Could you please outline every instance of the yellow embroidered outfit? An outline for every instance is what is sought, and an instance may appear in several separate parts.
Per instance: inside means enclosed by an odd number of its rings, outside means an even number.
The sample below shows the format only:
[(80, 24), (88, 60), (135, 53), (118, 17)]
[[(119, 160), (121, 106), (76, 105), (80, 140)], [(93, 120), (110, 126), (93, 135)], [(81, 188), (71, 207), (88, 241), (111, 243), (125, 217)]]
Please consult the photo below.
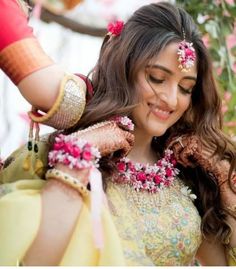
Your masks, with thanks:
[(137, 192), (131, 187), (127, 185), (122, 185), (111, 182), (107, 182), (107, 194), (110, 211), (122, 242), (125, 259), (127, 265), (147, 265), (161, 265), (165, 266), (176, 265), (190, 265), (201, 242), (200, 217), (190, 198), (181, 193), (181, 189), (184, 185), (177, 177), (171, 186), (162, 190), (158, 193), (152, 194), (145, 192)]
[[(172, 185), (154, 194), (143, 192), (137, 192), (129, 186), (124, 184), (118, 184), (110, 180), (106, 182), (106, 191), (108, 203), (108, 208), (103, 208), (102, 218), (104, 231), (105, 248), (100, 252), (94, 248), (90, 212), (90, 199), (85, 199), (75, 230), (61, 261), (60, 265), (149, 265), (190, 265), (201, 242), (200, 217), (190, 198), (180, 191), (185, 186), (180, 179), (176, 178)], [(44, 178), (44, 173), (47, 167), (47, 153), (48, 149), (47, 138), (40, 142), (38, 156), (44, 163), (43, 169), (39, 171), (34, 171), (35, 160), (33, 155), (31, 161), (31, 168), (28, 172), (23, 170), (22, 161), (28, 153), (25, 147), (18, 150), (12, 154), (8, 161), (9, 165), (0, 173), (0, 182), (5, 183), (0, 186), (0, 217), (0, 265), (15, 265), (22, 262), (25, 254), (36, 236), (40, 224), (41, 212), (41, 199), (40, 192), (46, 182), (39, 177)]]
[[(28, 248), (29, 248), (35, 237), (40, 224), (41, 212), (41, 200), (40, 191), (46, 181), (36, 180), (21, 180), (10, 184), (14, 185), (15, 190), (3, 196), (0, 200), (0, 243), (0, 265), (9, 265), (13, 266), (21, 263)], [(102, 214), (102, 219), (104, 230), (104, 239), (105, 247), (101, 252), (94, 248), (90, 213), (89, 208), (89, 199), (85, 199), (75, 230), (59, 265), (115, 265), (125, 265), (122, 249), (118, 235), (108, 210), (104, 208)]]
[[(104, 231), (105, 248), (100, 252), (94, 248), (93, 243), (91, 221), (89, 207), (89, 199), (85, 200), (75, 230), (62, 259), (59, 265), (190, 265), (193, 259), (201, 240), (200, 229), (200, 218), (190, 199), (182, 194), (180, 191), (182, 184), (177, 179), (174, 185), (157, 194), (153, 195), (146, 193), (138, 193), (126, 185), (120, 185), (110, 182), (107, 187), (107, 193), (109, 209), (104, 208), (102, 216)], [(0, 200), (0, 239), (1, 243), (0, 260), (0, 265), (15, 265), (23, 260), (24, 255), (36, 236), (40, 224), (41, 212), (41, 204), (40, 191), (46, 181), (34, 179), (36, 180), (23, 180), (3, 185), (7, 188), (11, 184), (11, 192), (3, 196)]]

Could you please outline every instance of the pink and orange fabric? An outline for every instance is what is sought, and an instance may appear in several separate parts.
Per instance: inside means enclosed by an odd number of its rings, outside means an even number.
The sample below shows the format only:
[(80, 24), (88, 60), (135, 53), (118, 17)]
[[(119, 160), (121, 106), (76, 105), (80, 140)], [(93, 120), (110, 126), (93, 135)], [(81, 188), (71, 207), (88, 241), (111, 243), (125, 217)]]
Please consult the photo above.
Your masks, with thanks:
[(21, 80), (32, 73), (38, 70), (53, 64), (53, 62), (50, 57), (45, 54), (39, 43), (33, 34), (33, 30), (28, 24), (27, 14), (25, 12), (23, 8), (24, 2), (21, 0), (1, 0), (0, 3), (0, 67), (13, 82), (14, 84), (18, 85)]

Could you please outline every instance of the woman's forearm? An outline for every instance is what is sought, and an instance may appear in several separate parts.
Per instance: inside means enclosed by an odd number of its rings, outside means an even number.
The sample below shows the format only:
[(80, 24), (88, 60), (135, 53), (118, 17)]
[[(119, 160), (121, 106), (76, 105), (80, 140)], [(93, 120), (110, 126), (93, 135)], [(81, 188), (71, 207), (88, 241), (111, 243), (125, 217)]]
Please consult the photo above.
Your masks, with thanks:
[(35, 107), (43, 111), (43, 112), (47, 112), (54, 104), (59, 92), (60, 84), (63, 78), (65, 73), (63, 69), (58, 65), (54, 64), (50, 66), (39, 70), (29, 75), (19, 82), (18, 87), (23, 97), (31, 104)]
[(34, 241), (23, 260), (23, 265), (40, 266), (52, 266), (58, 265), (69, 242), (78, 218), (82, 204), (82, 199), (79, 193), (72, 188), (56, 180), (49, 180), (42, 192), (42, 213), (41, 222), (38, 233)]
[[(82, 205), (82, 197), (79, 191), (69, 186), (65, 183), (59, 180), (51, 179), (46, 181), (46, 185), (42, 191), (42, 212), (41, 221), (38, 233), (34, 241), (23, 260), (23, 264), (28, 265), (45, 265), (49, 266), (58, 265), (68, 244), (79, 216)], [(62, 164), (56, 164), (54, 168), (78, 180), (86, 187), (88, 183), (89, 169), (84, 169), (79, 170), (75, 169), (70, 169), (69, 167)]]
[[(33, 106), (33, 110), (29, 115), (34, 122), (48, 125), (57, 129), (68, 129), (78, 122), (84, 110), (86, 99), (86, 85), (83, 79), (77, 77), (71, 74), (68, 74), (47, 55), (42, 48), (39, 42), (33, 33), (33, 29), (28, 24), (27, 15), (20, 4), (20, 0), (2, 0), (0, 3), (0, 68), (12, 81), (19, 89), (24, 98)], [(41, 113), (39, 110), (47, 113), (45, 114)]]

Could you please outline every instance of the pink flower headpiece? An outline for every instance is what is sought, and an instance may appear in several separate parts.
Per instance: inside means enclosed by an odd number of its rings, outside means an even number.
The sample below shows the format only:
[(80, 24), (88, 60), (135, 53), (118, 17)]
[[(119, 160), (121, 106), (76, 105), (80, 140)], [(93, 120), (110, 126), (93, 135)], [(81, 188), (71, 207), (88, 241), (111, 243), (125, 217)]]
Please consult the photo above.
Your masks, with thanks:
[(124, 22), (120, 20), (118, 20), (114, 22), (110, 22), (107, 27), (108, 33), (110, 35), (119, 36), (121, 33), (124, 27)]
[(179, 67), (180, 68), (182, 72), (188, 72), (190, 68), (194, 65), (194, 62), (196, 58), (196, 55), (195, 50), (192, 43), (188, 42), (185, 39), (179, 43), (178, 51), (177, 52), (178, 56), (178, 60), (180, 64)]

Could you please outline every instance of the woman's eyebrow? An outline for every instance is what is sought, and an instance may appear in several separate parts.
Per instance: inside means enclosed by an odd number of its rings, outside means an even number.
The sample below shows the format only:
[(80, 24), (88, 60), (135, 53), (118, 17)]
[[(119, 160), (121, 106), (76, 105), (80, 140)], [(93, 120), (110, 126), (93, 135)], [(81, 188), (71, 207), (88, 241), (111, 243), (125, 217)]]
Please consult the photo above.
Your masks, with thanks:
[(159, 69), (166, 72), (167, 73), (172, 75), (174, 73), (172, 71), (163, 66), (156, 64), (152, 65), (147, 65), (147, 68), (151, 68), (152, 70), (152, 68), (157, 69)]
[[(147, 65), (147, 68), (150, 68), (159, 69), (171, 75), (173, 75), (173, 72), (167, 68), (161, 65), (155, 64), (153, 65)], [(185, 76), (181, 79), (187, 79), (196, 81), (197, 79), (197, 77), (193, 76)]]
[(197, 81), (197, 77), (191, 76), (185, 76), (181, 79), (187, 79)]

